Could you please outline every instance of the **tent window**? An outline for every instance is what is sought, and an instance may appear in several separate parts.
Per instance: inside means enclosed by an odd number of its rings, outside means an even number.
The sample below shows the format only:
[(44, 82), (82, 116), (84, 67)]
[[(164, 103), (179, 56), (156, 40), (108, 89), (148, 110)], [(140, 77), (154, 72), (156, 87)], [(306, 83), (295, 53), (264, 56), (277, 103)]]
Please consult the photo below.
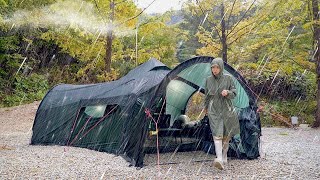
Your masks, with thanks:
[(97, 106), (89, 106), (85, 107), (85, 109), (84, 113), (94, 118), (100, 118), (107, 114), (108, 114), (112, 111), (113, 112), (117, 111), (114, 108), (118, 105), (99, 105)]
[(103, 117), (105, 109), (106, 109), (106, 106), (104, 105), (101, 105), (97, 106), (87, 106), (85, 109), (85, 114), (86, 114), (94, 118), (98, 118)]
[(107, 115), (108, 113), (108, 116), (116, 112), (119, 108), (119, 106), (117, 105), (107, 105), (104, 112), (104, 115)]

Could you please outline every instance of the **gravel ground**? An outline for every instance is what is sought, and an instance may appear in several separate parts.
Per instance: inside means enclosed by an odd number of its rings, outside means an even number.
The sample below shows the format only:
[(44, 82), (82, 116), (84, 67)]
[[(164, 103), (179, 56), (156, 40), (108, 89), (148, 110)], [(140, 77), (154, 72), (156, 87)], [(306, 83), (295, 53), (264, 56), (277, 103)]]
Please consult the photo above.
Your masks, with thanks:
[(263, 128), (261, 140), (261, 158), (254, 160), (242, 160), (232, 159), (223, 171), (217, 170), (213, 167), (212, 162), (214, 155), (204, 153), (199, 151), (195, 152), (171, 153), (160, 154), (160, 166), (157, 165), (157, 154), (146, 155), (145, 160), (145, 167), (139, 170), (134, 167), (128, 167), (129, 164), (123, 159), (114, 155), (80, 148), (57, 146), (30, 146), (31, 130), (35, 113), (40, 102), (34, 102), (34, 103), (17, 107), (0, 109), (0, 179), (309, 179), (320, 179), (320, 129), (313, 129), (306, 127), (300, 127), (296, 129), (280, 128)]

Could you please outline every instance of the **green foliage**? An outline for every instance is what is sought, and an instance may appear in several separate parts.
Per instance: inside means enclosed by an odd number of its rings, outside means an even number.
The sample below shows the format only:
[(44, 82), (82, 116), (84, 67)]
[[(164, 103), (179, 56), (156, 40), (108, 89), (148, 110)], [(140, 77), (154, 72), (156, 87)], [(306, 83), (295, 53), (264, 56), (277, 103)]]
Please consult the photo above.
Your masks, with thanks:
[[(308, 123), (312, 121), (316, 104), (315, 99), (316, 84), (315, 67), (313, 61), (313, 54), (312, 23), (307, 2), (298, 0), (282, 1), (263, 0), (255, 3), (248, 13), (244, 14), (252, 1), (234, 1), (220, 1), (203, 0), (186, 4), (182, 11), (151, 16), (143, 14), (136, 18), (131, 18), (140, 13), (133, 1), (115, 0), (115, 14), (112, 26), (109, 25), (111, 9), (109, 0), (44, 0), (40, 1), (28, 0), (0, 0), (0, 106), (12, 106), (41, 99), (49, 88), (59, 83), (70, 83), (74, 84), (93, 83), (115, 80), (127, 74), (131, 69), (153, 57), (158, 59), (171, 68), (178, 63), (197, 55), (210, 55), (215, 57), (221, 55), (221, 31), (219, 25), (222, 18), (220, 13), (221, 3), (224, 2), (225, 10), (225, 18), (230, 20), (226, 28), (229, 33), (227, 37), (229, 62), (248, 80), (251, 88), (260, 98), (267, 102), (266, 113), (262, 115), (262, 123), (268, 125), (282, 125), (269, 113), (275, 113), (287, 118), (293, 115), (299, 116), (300, 120)], [(113, 36), (111, 72), (105, 73), (106, 37), (107, 28), (113, 27)], [(199, 98), (195, 98), (190, 101), (197, 105), (189, 107), (191, 119), (196, 119), (199, 113)], [(177, 24), (168, 23), (173, 16), (178, 17), (183, 17), (183, 21)], [(25, 63), (19, 68), (25, 58)]]
[(77, 84), (76, 73), (78, 69), (79, 68), (75, 65), (69, 65), (64, 66), (54, 66), (50, 68), (47, 68), (46, 71), (49, 72), (48, 75), (47, 80), (49, 85), (52, 86), (53, 86), (60, 83), (73, 84)]
[(290, 123), (291, 121), (290, 117), (295, 116), (299, 117), (298, 118), (299, 124), (305, 123), (310, 125), (313, 121), (315, 116), (316, 105), (316, 101), (314, 100), (300, 100), (292, 101), (294, 100), (288, 101), (272, 101), (268, 100), (267, 102), (268, 102), (264, 107), (264, 111), (260, 114), (261, 118), (261, 122), (263, 126), (281, 126), (286, 125), (278, 119), (283, 119)]
[(12, 106), (33, 102), (33, 101), (42, 99), (47, 91), (48, 91), (49, 86), (45, 76), (36, 74), (31, 74), (30, 76), (26, 77), (20, 76), (16, 76), (13, 83), (14, 88), (14, 92), (13, 93), (9, 95), (5, 95), (1, 94), (2, 104), (1, 102), (0, 106)]
[[(189, 6), (190, 12), (195, 19), (199, 18), (198, 22), (195, 23), (189, 20), (188, 25), (193, 26), (194, 30), (196, 26), (196, 31), (193, 30), (193, 36), (196, 36), (201, 46), (197, 48), (196, 53), (202, 55), (209, 55), (215, 57), (222, 56), (223, 51), (229, 55), (228, 62), (233, 62), (241, 57), (243, 54), (236, 51), (243, 49), (243, 45), (240, 41), (245, 39), (251, 35), (255, 36), (255, 29), (259, 26), (261, 21), (267, 17), (269, 7), (271, 6), (264, 2), (258, 3), (253, 3), (256, 1), (222, 1), (220, 0), (216, 1), (205, 0), (199, 1), (196, 4), (192, 3)], [(222, 48), (224, 43), (227, 47), (227, 49)]]
[(266, 63), (265, 67), (261, 61), (260, 66), (255, 63), (243, 63), (239, 66), (238, 71), (245, 77), (249, 84), (251, 88), (256, 94), (260, 96), (267, 97), (271, 99), (290, 100), (299, 98), (305, 100), (311, 100), (315, 98), (316, 90), (316, 77), (314, 73), (306, 70), (301, 69), (301, 67), (293, 65), (287, 65), (280, 69), (280, 64), (276, 63)]
[[(180, 63), (181, 62), (182, 62), (189, 59), (193, 57), (197, 54), (196, 50), (202, 47), (203, 47), (201, 43), (200, 41), (199, 43), (199, 37), (195, 35), (198, 33), (198, 28), (199, 26), (202, 22), (205, 16), (206, 15), (202, 14), (201, 10), (196, 7), (193, 3), (187, 3), (185, 7), (180, 11), (182, 12), (175, 14), (178, 16), (182, 16), (183, 20), (178, 26), (183, 32), (182, 31), (180, 35), (181, 37), (181, 41), (179, 41), (177, 52), (177, 57)], [(209, 27), (208, 23), (203, 24), (206, 28), (210, 28)]]
[(14, 36), (6, 36), (8, 37), (3, 36), (5, 37), (0, 37), (0, 88), (3, 94), (11, 90), (10, 83), (12, 79), (12, 77), (19, 67), (22, 59), (22, 56), (16, 52), (19, 48), (19, 41), (18, 37)]
[(0, 0), (0, 12), (2, 12), (8, 5), (6, 1), (4, 0)]
[(176, 45), (178, 40), (177, 37), (181, 31), (176, 27), (174, 26), (167, 26), (164, 21), (166, 20), (164, 19), (161, 21), (151, 22), (145, 25), (140, 28), (140, 35), (141, 39), (139, 44), (138, 59), (139, 64), (144, 62), (148, 60), (153, 57), (161, 61), (168, 66), (171, 67), (177, 62), (175, 55)]

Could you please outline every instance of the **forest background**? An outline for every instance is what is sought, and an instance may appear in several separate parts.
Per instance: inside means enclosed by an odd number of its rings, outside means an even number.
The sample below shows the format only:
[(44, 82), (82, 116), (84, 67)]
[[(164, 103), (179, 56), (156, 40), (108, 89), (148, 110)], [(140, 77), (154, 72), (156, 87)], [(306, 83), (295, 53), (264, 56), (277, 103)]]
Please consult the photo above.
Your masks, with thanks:
[[(251, 89), (258, 97), (259, 105), (265, 107), (261, 115), (263, 125), (283, 125), (283, 120), (293, 116), (298, 116), (301, 123), (306, 123), (320, 126), (320, 107), (319, 97), (320, 79), (320, 57), (318, 52), (320, 32), (319, 23), (319, 5), (317, 0), (226, 0), (190, 0), (184, 3), (181, 10), (174, 10), (161, 14), (149, 14), (145, 13), (146, 8), (140, 8), (131, 0), (0, 0), (0, 107), (14, 106), (31, 102), (42, 99), (47, 91), (58, 83), (82, 84), (97, 83), (116, 80), (123, 76), (130, 70), (153, 57), (159, 60), (171, 68), (184, 61), (196, 56), (206, 56), (221, 57), (238, 71), (248, 82)], [(191, 98), (190, 103), (200, 103), (199, 98)], [(190, 108), (190, 112), (196, 114), (198, 110)]]

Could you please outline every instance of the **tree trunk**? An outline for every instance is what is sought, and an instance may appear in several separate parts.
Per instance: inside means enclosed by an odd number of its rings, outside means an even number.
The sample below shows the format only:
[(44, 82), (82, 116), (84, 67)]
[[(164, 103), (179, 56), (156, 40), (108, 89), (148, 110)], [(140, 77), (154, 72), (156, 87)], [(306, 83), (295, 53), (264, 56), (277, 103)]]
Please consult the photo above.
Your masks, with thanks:
[(225, 14), (224, 4), (222, 4), (221, 7), (221, 19), (222, 17), (221, 24), (221, 31), (222, 35), (221, 35), (222, 51), (222, 57), (223, 61), (227, 62), (227, 41), (226, 30), (226, 26), (224, 14)]
[[(111, 72), (111, 67), (112, 51), (113, 35), (113, 29), (109, 29), (107, 33), (105, 49), (106, 50), (105, 61), (105, 68), (106, 72)], [(113, 0), (111, 1), (110, 2), (110, 12), (109, 19), (110, 17), (110, 22), (113, 23), (114, 17), (114, 7), (115, 5)]]
[(316, 65), (317, 84), (317, 104), (315, 120), (313, 124), (313, 127), (319, 127), (320, 125), (320, 52), (319, 54), (320, 48), (320, 27), (318, 23), (319, 21), (319, 13), (318, 0), (312, 0), (313, 22), (314, 34), (314, 44), (315, 42), (317, 46), (315, 55)]
[(111, 63), (112, 53), (112, 49), (113, 33), (111, 29), (109, 32), (108, 30), (106, 44), (106, 49), (105, 64), (106, 67), (105, 68), (106, 72), (110, 72), (111, 70)]

